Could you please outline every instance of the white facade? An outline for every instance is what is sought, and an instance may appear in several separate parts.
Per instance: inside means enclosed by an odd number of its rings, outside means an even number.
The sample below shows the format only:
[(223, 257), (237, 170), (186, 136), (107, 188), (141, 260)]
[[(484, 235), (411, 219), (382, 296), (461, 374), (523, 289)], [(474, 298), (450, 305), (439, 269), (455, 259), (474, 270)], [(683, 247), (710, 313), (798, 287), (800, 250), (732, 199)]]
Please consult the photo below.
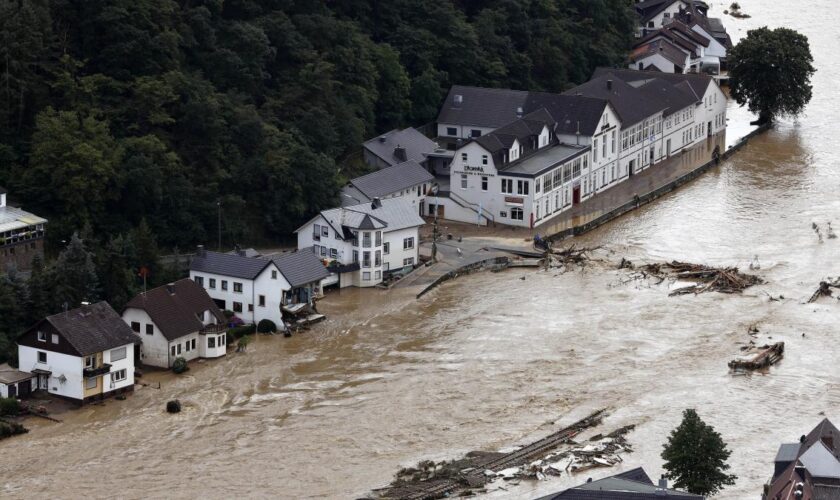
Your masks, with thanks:
[(438, 123), (438, 137), (447, 137), (465, 139), (480, 137), (493, 131), (493, 128), (454, 124)]
[(9, 385), (16, 386), (15, 395), (19, 397), (21, 393), (21, 387), (27, 385), (31, 386), (30, 392), (37, 390), (37, 379), (28, 379), (24, 380), (10, 384), (0, 383), (0, 397), (5, 398), (9, 398)]
[[(223, 329), (217, 332), (202, 334), (198, 332), (193, 332), (173, 340), (168, 340), (149, 316), (145, 310), (129, 307), (122, 314), (123, 319), (142, 342), (140, 349), (140, 360), (147, 365), (164, 368), (170, 368), (177, 357), (182, 357), (188, 361), (200, 358), (214, 358), (226, 355), (226, 334)], [(210, 324), (210, 314), (205, 314), (204, 325)]]
[(671, 4), (648, 21), (645, 25), (640, 27), (640, 32), (649, 31), (660, 28), (672, 21), (676, 15), (680, 13), (680, 10), (689, 7), (689, 3), (685, 0), (674, 0)]
[(654, 53), (645, 57), (640, 58), (627, 66), (632, 69), (642, 70), (652, 65), (666, 73), (686, 73), (689, 69), (691, 65), (691, 60), (688, 54), (686, 53), (679, 69), (675, 63), (658, 53)]

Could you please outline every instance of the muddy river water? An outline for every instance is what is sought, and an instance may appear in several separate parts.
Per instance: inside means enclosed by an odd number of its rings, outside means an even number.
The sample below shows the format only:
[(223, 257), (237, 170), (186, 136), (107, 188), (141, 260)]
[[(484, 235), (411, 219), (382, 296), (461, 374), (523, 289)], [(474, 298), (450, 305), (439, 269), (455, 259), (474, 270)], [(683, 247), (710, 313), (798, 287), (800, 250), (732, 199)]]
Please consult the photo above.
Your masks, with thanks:
[[(425, 459), (450, 459), (472, 449), (496, 449), (537, 438), (595, 407), (612, 407), (604, 428), (636, 423), (638, 427), (628, 437), (636, 452), (625, 456), (624, 469), (644, 464), (653, 478), (661, 472), (660, 448), (685, 407), (692, 407), (721, 433), (733, 450), (730, 462), (739, 479), (720, 498), (758, 498), (779, 442), (794, 439), (811, 429), (824, 414), (840, 421), (840, 303), (830, 299), (803, 304), (822, 278), (840, 275), (840, 238), (819, 243), (810, 225), (833, 221), (840, 231), (840, 161), (836, 125), (840, 120), (836, 18), (834, 1), (740, 0), (742, 8), (752, 19), (725, 21), (735, 39), (756, 25), (787, 26), (808, 34), (815, 57), (814, 97), (806, 115), (759, 137), (731, 159), (680, 190), (581, 238), (583, 244), (607, 246), (606, 259), (648, 262), (672, 259), (746, 267), (757, 255), (766, 284), (749, 290), (743, 296), (705, 295), (668, 298), (666, 288), (631, 282), (611, 264), (594, 264), (585, 271), (562, 274), (524, 270), (475, 275), (454, 281), (418, 301), (411, 289), (388, 294), (350, 289), (328, 297), (321, 307), (330, 319), (302, 336), (257, 338), (245, 353), (195, 365), (186, 375), (149, 374), (142, 381), (162, 388), (141, 387), (127, 399), (63, 414), (63, 424), (29, 420), (30, 434), (0, 442), (0, 498), (163, 497), (353, 498), (387, 482), (398, 468)], [(725, 364), (748, 339), (746, 327), (757, 322), (763, 337), (788, 343), (785, 360), (764, 374), (732, 376)], [(539, 482), (526, 482), (492, 497), (529, 498), (622, 469), (618, 468)], [(162, 412), (166, 399), (181, 398), (185, 411), (173, 417)], [(745, 112), (733, 109), (730, 118), (744, 118)], [(712, 11), (720, 14), (723, 2), (716, 1)], [(771, 303), (768, 294), (786, 299)]]

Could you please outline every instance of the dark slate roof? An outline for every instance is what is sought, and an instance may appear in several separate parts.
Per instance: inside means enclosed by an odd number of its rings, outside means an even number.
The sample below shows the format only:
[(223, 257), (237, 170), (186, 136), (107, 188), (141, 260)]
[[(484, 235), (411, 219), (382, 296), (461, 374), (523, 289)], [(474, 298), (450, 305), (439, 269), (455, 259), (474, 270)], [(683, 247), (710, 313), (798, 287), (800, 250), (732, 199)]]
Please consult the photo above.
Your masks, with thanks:
[(637, 47), (630, 55), (630, 61), (636, 62), (642, 59), (658, 54), (673, 64), (685, 67), (687, 58), (687, 54), (673, 43), (665, 39), (659, 38)]
[[(461, 125), (491, 128), (498, 128), (517, 119), (517, 109), (521, 107), (524, 111), (529, 92), (515, 90), (460, 86), (455, 84), (450, 90), (437, 118), (437, 122), (441, 124), (457, 124)], [(462, 100), (460, 104), (455, 103), (455, 96), (461, 96)]]
[(190, 268), (192, 271), (203, 272), (244, 279), (254, 279), (263, 271), (268, 264), (266, 260), (238, 255), (227, 254), (205, 250), (203, 253), (196, 253), (191, 260)]
[(674, 3), (682, 0), (648, 0), (648, 1), (637, 3), (635, 7), (641, 18), (642, 24), (646, 23)]
[[(631, 126), (667, 108), (666, 104), (645, 98), (640, 91), (611, 73), (607, 73), (597, 76), (585, 83), (566, 92), (567, 95), (573, 95), (580, 94), (585, 96), (608, 100), (618, 114), (624, 128)], [(611, 81), (611, 89), (607, 85)], [(646, 78), (651, 78), (649, 73)]]
[[(376, 197), (384, 197), (418, 185), (427, 182), (434, 181), (434, 176), (418, 163), (410, 160), (351, 180), (350, 184), (370, 200)], [(367, 200), (358, 200), (362, 202)]]
[(315, 255), (313, 251), (301, 250), (296, 252), (286, 253), (272, 259), (275, 264), (292, 287), (296, 287), (321, 280), (328, 277), (330, 273), (323, 264), (319, 257)]
[(590, 136), (594, 134), (607, 104), (607, 100), (574, 95), (555, 94), (542, 92), (530, 92), (526, 105), (526, 110), (534, 110), (543, 108), (549, 112), (556, 122), (556, 134), (575, 134), (579, 130), (581, 134)]
[(135, 336), (130, 328), (106, 301), (96, 303), (50, 316), (43, 321), (52, 325), (73, 347), (81, 356), (85, 356), (126, 345), (139, 342), (139, 339)]
[(168, 285), (162, 286), (137, 295), (125, 307), (143, 310), (147, 313), (166, 339), (171, 341), (200, 330), (205, 326), (199, 317), (203, 317), (204, 312), (209, 310), (219, 324), (225, 323), (225, 317), (204, 289), (192, 280), (185, 278)]
[[(662, 74), (656, 74), (655, 78), (662, 79), (676, 86), (684, 82), (691, 88), (698, 97), (698, 101), (701, 100), (707, 89), (713, 82), (712, 76), (698, 74), (680, 74), (664, 73)], [(626, 69), (618, 69), (599, 67), (594, 71), (593, 78), (600, 77), (606, 75), (611, 75), (628, 83), (632, 83), (653, 78), (649, 73)]]
[(791, 462), (795, 460), (798, 456), (800, 447), (800, 443), (785, 443), (780, 446), (776, 456), (773, 462)]
[(654, 484), (653, 482), (642, 467), (637, 467), (637, 468), (618, 474), (612, 477), (650, 484)]
[(815, 443), (819, 441), (825, 442), (836, 457), (840, 460), (840, 430), (837, 429), (830, 420), (824, 418), (805, 438), (800, 449), (801, 454)]
[(840, 500), (840, 485), (819, 484), (813, 486), (813, 500)]
[(491, 153), (495, 153), (502, 150), (510, 148), (517, 139), (526, 150), (529, 146), (529, 138), (538, 135), (545, 126), (551, 127), (555, 121), (551, 115), (543, 110), (539, 110), (524, 117), (515, 120), (499, 128), (474, 140)]
[[(424, 161), (425, 155), (437, 149), (437, 144), (414, 128), (407, 128), (402, 130), (396, 129), (364, 142), (363, 147), (391, 165), (395, 165), (409, 160), (420, 162)], [(400, 157), (396, 152), (397, 148), (404, 148), (405, 157)]]
[[(623, 474), (607, 477), (599, 480), (588, 482), (570, 489), (544, 497), (540, 500), (659, 500), (666, 498), (681, 500), (703, 500), (702, 496), (671, 489), (661, 490), (651, 482), (644, 471), (633, 470)], [(647, 478), (640, 481), (629, 479), (621, 476), (632, 473), (633, 476)]]
[(695, 104), (697, 100), (693, 93), (684, 91), (660, 78), (657, 77), (638, 87), (639, 91), (648, 98), (665, 104), (669, 107), (664, 111), (664, 116), (668, 116)]

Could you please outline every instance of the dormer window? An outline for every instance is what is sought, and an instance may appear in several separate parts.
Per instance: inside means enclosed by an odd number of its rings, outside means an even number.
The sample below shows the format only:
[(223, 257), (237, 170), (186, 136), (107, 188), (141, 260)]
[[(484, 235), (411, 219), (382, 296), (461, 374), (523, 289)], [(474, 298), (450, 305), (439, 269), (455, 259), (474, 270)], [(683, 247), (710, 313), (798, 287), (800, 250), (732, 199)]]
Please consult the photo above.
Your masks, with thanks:
[(47, 341), (47, 337), (46, 333), (39, 330), (37, 333), (37, 335), (38, 341), (42, 342), (46, 342)]

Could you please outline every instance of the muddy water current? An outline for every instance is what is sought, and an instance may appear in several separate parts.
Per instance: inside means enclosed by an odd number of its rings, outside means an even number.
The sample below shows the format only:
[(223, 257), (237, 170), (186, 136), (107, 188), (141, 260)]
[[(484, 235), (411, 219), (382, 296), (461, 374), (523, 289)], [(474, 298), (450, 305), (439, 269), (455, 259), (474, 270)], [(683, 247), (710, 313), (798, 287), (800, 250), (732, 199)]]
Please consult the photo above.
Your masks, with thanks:
[[(618, 470), (644, 464), (653, 478), (661, 472), (660, 447), (686, 407), (693, 407), (722, 434), (733, 450), (730, 462), (739, 479), (720, 498), (758, 498), (778, 445), (810, 430), (824, 414), (840, 421), (840, 303), (829, 298), (808, 306), (804, 303), (822, 278), (840, 275), (840, 238), (819, 243), (810, 224), (833, 221), (840, 231), (840, 164), (836, 125), (840, 119), (835, 3), (827, 0), (800, 2), (740, 0), (751, 20), (724, 19), (734, 39), (756, 25), (788, 26), (808, 34), (815, 56), (814, 99), (806, 115), (755, 139), (731, 159), (680, 190), (581, 238), (581, 244), (606, 246), (602, 259), (582, 272), (557, 273), (521, 270), (475, 275), (451, 282), (417, 302), (412, 289), (393, 292), (346, 290), (329, 296), (320, 306), (330, 320), (294, 338), (260, 337), (243, 353), (196, 365), (182, 377), (153, 372), (141, 380), (162, 388), (140, 387), (127, 399), (62, 414), (63, 424), (29, 420), (30, 434), (0, 442), (0, 497), (249, 498), (353, 498), (387, 482), (398, 468), (421, 460), (454, 458), (471, 449), (493, 450), (537, 438), (596, 407), (613, 408), (603, 428), (639, 424), (628, 437), (635, 450), (620, 468), (512, 486), (488, 495), (497, 498), (530, 498)], [(675, 259), (719, 265), (747, 266), (757, 256), (766, 283), (739, 296), (711, 295), (668, 297), (668, 287), (628, 280), (614, 265), (622, 256), (639, 263)], [(731, 376), (725, 364), (748, 339), (747, 327), (755, 322), (761, 330), (760, 340), (786, 341), (786, 359), (765, 373)], [(185, 404), (184, 412), (174, 416), (163, 413), (164, 402), (175, 396)], [(734, 122), (747, 120), (747, 114), (734, 108), (729, 116)], [(722, 2), (714, 2), (713, 11), (720, 15)], [(786, 297), (776, 303), (768, 295)]]

